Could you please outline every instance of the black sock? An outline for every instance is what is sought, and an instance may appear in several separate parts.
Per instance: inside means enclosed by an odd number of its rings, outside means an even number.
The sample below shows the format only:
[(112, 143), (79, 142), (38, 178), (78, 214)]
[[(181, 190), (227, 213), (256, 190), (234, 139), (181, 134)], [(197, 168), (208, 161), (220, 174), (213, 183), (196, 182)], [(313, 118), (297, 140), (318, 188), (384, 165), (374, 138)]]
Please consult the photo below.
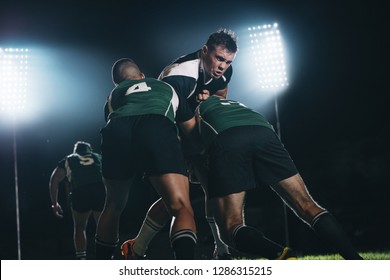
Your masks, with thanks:
[(170, 238), (175, 257), (175, 259), (182, 260), (191, 260), (195, 258), (195, 246), (197, 242), (197, 238), (195, 233), (193, 231), (189, 230), (180, 230), (172, 235)]
[(233, 232), (233, 242), (235, 249), (236, 249), (242, 252), (270, 259), (276, 259), (280, 254), (283, 251), (284, 247), (266, 238), (263, 233), (259, 230), (255, 228), (248, 226), (241, 225), (236, 228)]
[(319, 214), (315, 217), (313, 219), (311, 226), (316, 233), (324, 240), (330, 245), (334, 247), (344, 259), (351, 260), (356, 260), (363, 259), (357, 252), (353, 247), (344, 231), (335, 218), (328, 212), (324, 211)]
[(97, 237), (95, 237), (95, 243), (96, 259), (99, 260), (113, 259), (114, 255), (114, 252), (118, 244), (119, 240), (118, 241), (114, 243), (106, 242), (101, 240)]

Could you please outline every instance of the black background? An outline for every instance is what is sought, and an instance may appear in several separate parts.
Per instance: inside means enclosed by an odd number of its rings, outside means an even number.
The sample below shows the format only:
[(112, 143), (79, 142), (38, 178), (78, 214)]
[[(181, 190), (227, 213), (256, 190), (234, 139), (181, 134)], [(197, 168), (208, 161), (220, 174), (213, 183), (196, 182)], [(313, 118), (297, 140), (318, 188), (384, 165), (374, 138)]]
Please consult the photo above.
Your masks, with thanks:
[[(16, 124), (16, 135), (20, 209), (22, 259), (57, 259), (72, 258), (72, 220), (68, 210), (63, 220), (56, 220), (51, 213), (48, 186), (50, 174), (60, 159), (71, 152), (74, 142), (78, 140), (88, 141), (99, 151), (100, 138), (99, 130), (104, 124), (102, 108), (106, 97), (112, 87), (110, 73), (112, 62), (121, 57), (131, 57), (139, 64), (146, 75), (156, 77), (165, 65), (178, 56), (197, 50), (203, 45), (209, 34), (221, 27), (233, 29), (238, 36), (240, 49), (233, 65), (234, 69), (229, 95), (260, 111), (275, 125), (274, 99), (262, 97), (249, 78), (253, 68), (245, 41), (247, 26), (278, 21), (287, 46), (292, 73), (288, 90), (278, 97), (282, 140), (296, 163), (313, 197), (337, 217), (359, 250), (382, 250), (390, 248), (389, 207), (389, 120), (387, 107), (389, 90), (389, 42), (388, 37), (389, 13), (381, 1), (256, 1), (246, 0), (234, 2), (190, 1), (116, 1), (92, 3), (81, 1), (13, 1), (0, 2), (0, 47), (29, 47), (32, 58), (30, 72), (34, 72), (30, 102), (40, 106), (38, 116)], [(0, 249), (1, 259), (17, 259), (13, 147), (12, 125), (3, 116), (0, 125), (0, 168), (1, 226)], [(272, 239), (284, 243), (282, 204), (278, 197), (265, 186), (261, 186), (247, 198), (247, 222), (262, 229)], [(145, 185), (143, 189), (134, 190), (122, 220), (122, 238), (129, 238), (135, 234), (148, 206), (154, 198), (154, 193)], [(310, 229), (289, 212), (290, 245), (304, 254), (316, 252), (328, 252), (328, 248), (317, 239)], [(196, 185), (192, 190), (201, 244), (198, 255), (203, 258), (209, 258), (211, 244), (210, 235), (203, 219), (202, 191)], [(170, 255), (165, 230), (150, 247), (150, 258), (164, 258)], [(94, 228), (90, 224), (88, 231), (91, 248)], [(62, 190), (59, 196), (66, 209), (65, 195)]]

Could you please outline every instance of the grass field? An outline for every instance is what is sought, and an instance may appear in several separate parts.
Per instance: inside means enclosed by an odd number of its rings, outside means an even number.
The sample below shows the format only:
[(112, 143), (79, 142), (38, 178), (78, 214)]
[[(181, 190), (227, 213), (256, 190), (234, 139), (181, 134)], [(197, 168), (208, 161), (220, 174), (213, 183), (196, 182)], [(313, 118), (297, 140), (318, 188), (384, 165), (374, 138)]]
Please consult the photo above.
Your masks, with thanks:
[[(390, 252), (386, 251), (387, 252), (360, 252), (360, 255), (366, 260), (390, 260)], [(308, 255), (300, 257), (298, 258), (301, 260), (343, 260), (343, 259), (340, 255), (336, 254), (332, 254), (330, 255)]]
[[(364, 259), (365, 260), (390, 260), (390, 251), (373, 251), (371, 252), (359, 252), (359, 253)], [(308, 255), (298, 256), (298, 260), (343, 260), (343, 258), (338, 254), (328, 254), (326, 255)], [(235, 259), (246, 259), (246, 258), (242, 258), (238, 257)]]

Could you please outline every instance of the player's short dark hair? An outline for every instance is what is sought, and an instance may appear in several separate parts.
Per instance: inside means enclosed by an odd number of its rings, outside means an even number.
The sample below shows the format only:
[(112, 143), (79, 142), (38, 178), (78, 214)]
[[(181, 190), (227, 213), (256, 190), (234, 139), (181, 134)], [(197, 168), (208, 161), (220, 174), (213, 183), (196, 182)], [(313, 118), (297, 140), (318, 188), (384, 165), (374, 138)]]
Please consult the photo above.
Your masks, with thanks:
[(232, 30), (221, 28), (215, 32), (210, 35), (206, 43), (206, 46), (211, 50), (215, 49), (218, 46), (223, 46), (228, 50), (233, 53), (236, 53), (238, 50), (237, 42), (237, 38), (235, 34)]
[(92, 148), (90, 143), (82, 141), (77, 141), (74, 146), (73, 152), (79, 154), (85, 154), (90, 153), (92, 152)]
[(118, 84), (126, 79), (126, 77), (123, 72), (125, 66), (131, 65), (131, 66), (137, 70), (137, 72), (140, 72), (138, 65), (131, 59), (129, 58), (121, 58), (114, 63), (112, 69), (112, 79), (115, 84)]

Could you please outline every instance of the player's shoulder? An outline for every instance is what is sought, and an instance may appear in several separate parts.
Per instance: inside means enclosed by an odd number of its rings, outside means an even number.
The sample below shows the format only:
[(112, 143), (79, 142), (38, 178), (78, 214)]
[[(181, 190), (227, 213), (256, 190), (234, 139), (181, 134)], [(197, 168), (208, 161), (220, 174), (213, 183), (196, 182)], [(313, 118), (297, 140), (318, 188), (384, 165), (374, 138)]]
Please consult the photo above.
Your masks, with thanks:
[(182, 56), (175, 60), (169, 65), (164, 68), (159, 77), (159, 79), (162, 79), (169, 76), (184, 76), (193, 78), (197, 80), (199, 76), (199, 70), (200, 60), (196, 52), (190, 54)]
[(156, 79), (157, 78), (153, 78), (147, 77), (149, 78), (145, 78), (144, 80), (148, 85), (152, 87), (156, 90), (164, 90), (173, 91), (173, 90), (172, 86), (168, 83), (162, 80)]
[(171, 64), (179, 63), (177, 64), (179, 64), (191, 61), (199, 61), (200, 59), (199, 52), (201, 51), (199, 50), (192, 53), (181, 56), (180, 57), (175, 59)]
[(80, 156), (76, 153), (73, 153), (68, 155), (67, 154), (66, 159), (69, 159), (78, 157)]

